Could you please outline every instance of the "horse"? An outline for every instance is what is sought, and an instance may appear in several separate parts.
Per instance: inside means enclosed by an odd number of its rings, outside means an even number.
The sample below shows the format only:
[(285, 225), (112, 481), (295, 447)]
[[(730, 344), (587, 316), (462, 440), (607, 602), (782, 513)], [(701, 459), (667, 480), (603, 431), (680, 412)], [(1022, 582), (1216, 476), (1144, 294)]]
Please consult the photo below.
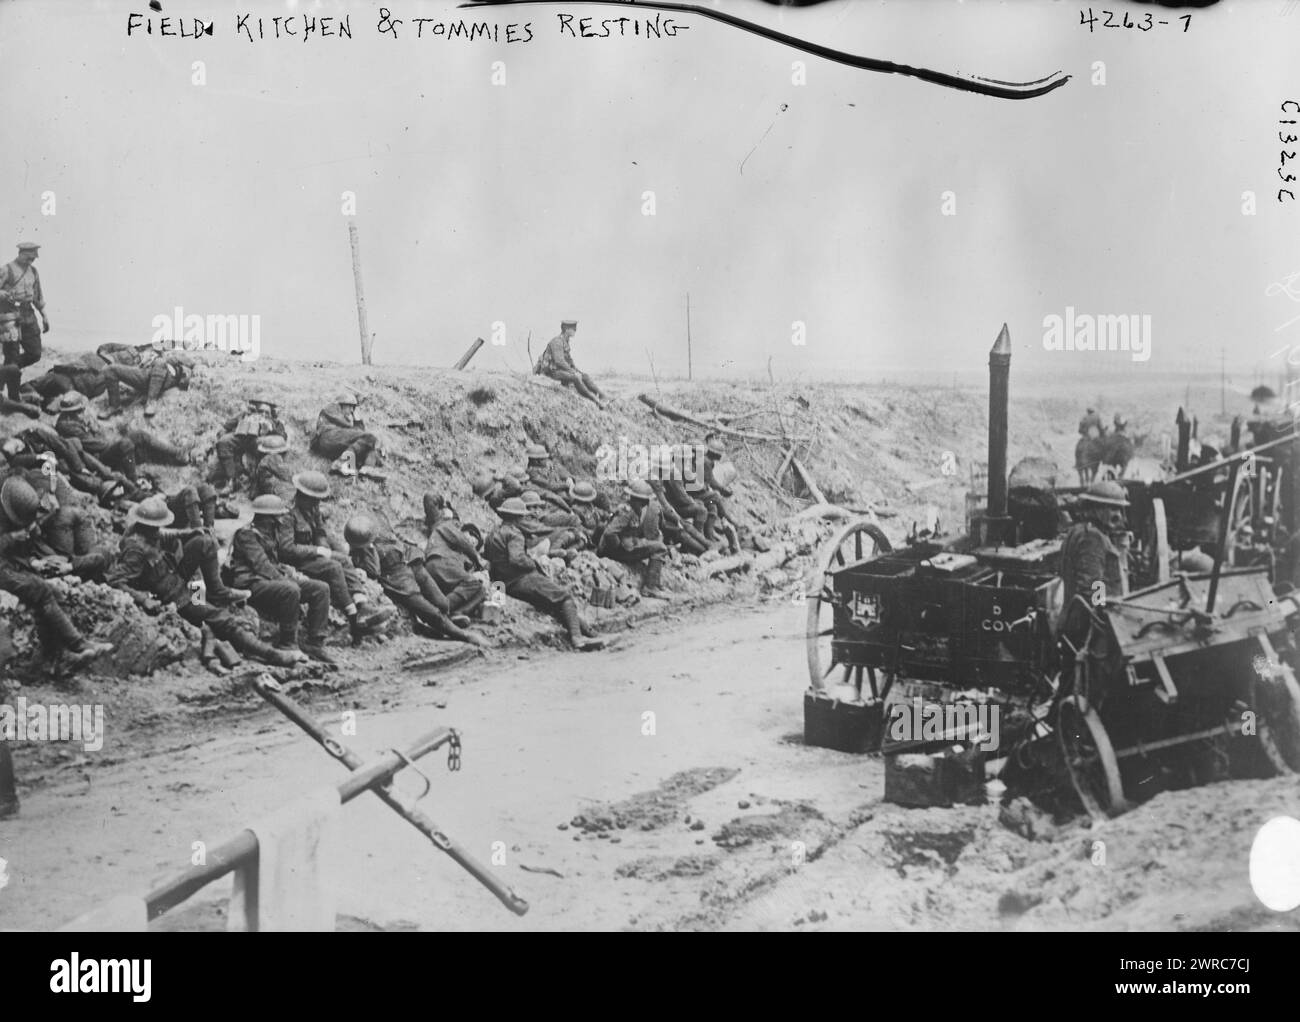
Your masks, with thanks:
[(1103, 461), (1105, 438), (1082, 435), (1076, 445), (1075, 454), (1076, 468), (1081, 486), (1087, 486), (1096, 478), (1098, 470)]

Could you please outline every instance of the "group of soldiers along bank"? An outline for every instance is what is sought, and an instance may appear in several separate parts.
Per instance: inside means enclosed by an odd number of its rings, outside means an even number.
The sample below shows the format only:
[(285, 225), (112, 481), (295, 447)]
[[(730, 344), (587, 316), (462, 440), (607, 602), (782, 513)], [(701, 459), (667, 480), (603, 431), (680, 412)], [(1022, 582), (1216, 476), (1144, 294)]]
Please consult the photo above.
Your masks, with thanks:
[[(528, 446), (526, 467), (514, 472), (483, 472), (472, 485), (501, 521), (485, 538), (437, 492), (423, 495), (425, 541), (420, 547), (380, 528), (377, 516), (358, 513), (347, 522), (341, 538), (330, 534), (320, 505), (331, 498), (330, 475), (383, 479), (379, 441), (358, 416), (358, 397), (346, 392), (321, 411), (309, 447), (330, 470), (291, 471), (289, 434), (271, 397), (254, 396), (241, 413), (224, 422), (209, 479), (166, 492), (142, 463), (194, 465), (196, 455), (143, 428), (104, 429), (95, 420), (110, 420), (140, 400), (147, 423), (168, 390), (186, 391), (197, 368), (192, 356), (165, 346), (108, 344), (23, 383), (14, 371), (2, 411), (23, 413), (36, 420), (4, 441), (0, 507), (0, 585), (32, 610), (46, 660), (66, 669), (86, 663), (109, 649), (81, 634), (62, 606), (51, 577), (70, 576), (120, 587), (147, 613), (169, 606), (203, 633), (202, 658), (218, 670), (235, 666), (244, 655), (276, 666), (335, 661), (327, 646), (330, 607), (342, 613), (354, 644), (391, 621), (393, 611), (367, 600), (365, 578), (374, 579), (393, 603), (410, 614), (417, 634), (487, 646), (487, 640), (471, 627), (488, 598), (488, 583), (560, 621), (576, 650), (603, 646), (568, 587), (550, 576), (548, 556), (570, 560), (582, 549), (624, 563), (645, 563), (643, 594), (664, 599), (660, 576), (671, 546), (698, 555), (722, 543), (738, 550), (738, 529), (726, 501), (734, 474), (719, 438), (707, 438), (706, 452), (682, 479), (629, 482), (617, 507), (590, 481), (577, 481), (556, 471), (544, 446)], [(251, 518), (223, 552), (215, 537), (215, 519), (240, 517), (231, 504), (237, 494), (251, 500)], [(112, 511), (117, 543), (104, 543), (88, 505), (93, 502)], [(247, 604), (274, 627), (274, 640), (265, 642)], [(105, 407), (91, 415), (88, 399), (103, 395)], [(696, 449), (683, 444), (683, 457), (695, 456)]]

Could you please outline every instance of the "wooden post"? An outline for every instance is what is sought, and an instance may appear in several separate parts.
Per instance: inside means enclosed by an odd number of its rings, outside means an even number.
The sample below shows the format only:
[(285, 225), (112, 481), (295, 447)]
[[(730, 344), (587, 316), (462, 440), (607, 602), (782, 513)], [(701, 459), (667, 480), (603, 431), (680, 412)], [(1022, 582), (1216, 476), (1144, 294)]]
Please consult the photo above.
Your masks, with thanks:
[(464, 370), (469, 362), (477, 352), (486, 342), (481, 338), (477, 338), (470, 347), (455, 365), (455, 370)]
[(987, 513), (989, 530), (994, 535), (982, 537), (984, 543), (1000, 544), (1007, 541), (1010, 520), (1007, 516), (1008, 496), (1007, 458), (1008, 454), (1009, 374), (1012, 353), (1007, 325), (1004, 324), (989, 354), (988, 484), (987, 497)]
[(688, 381), (692, 380), (692, 374), (693, 370), (692, 363), (692, 349), (690, 323), (690, 308), (689, 291), (686, 296), (686, 323), (688, 354)]
[(374, 336), (369, 332), (361, 269), (358, 234), (354, 219), (349, 219), (348, 224), (354, 280), (362, 358), (362, 364), (371, 365)]

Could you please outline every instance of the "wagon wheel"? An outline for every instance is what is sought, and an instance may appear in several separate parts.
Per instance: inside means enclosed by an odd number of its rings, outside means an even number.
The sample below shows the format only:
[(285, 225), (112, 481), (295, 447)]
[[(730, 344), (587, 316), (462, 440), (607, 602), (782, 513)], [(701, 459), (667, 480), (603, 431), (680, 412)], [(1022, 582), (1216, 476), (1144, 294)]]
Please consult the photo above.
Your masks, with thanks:
[(1096, 820), (1117, 814), (1126, 808), (1118, 763), (1112, 745), (1098, 716), (1081, 695), (1069, 695), (1058, 706), (1056, 730), (1066, 766), (1073, 786), (1086, 811)]
[[(862, 681), (862, 668), (847, 664), (837, 665), (834, 659), (831, 643), (833, 632), (833, 613), (829, 575), (843, 566), (893, 550), (889, 540), (878, 526), (865, 520), (858, 520), (841, 529), (824, 547), (819, 569), (817, 593), (808, 593), (806, 636), (808, 666), (812, 688), (821, 692), (826, 686), (827, 680), (838, 665), (841, 671), (840, 684), (852, 682), (860, 686)], [(856, 669), (856, 678), (851, 677)]]
[(1300, 772), (1300, 686), (1290, 665), (1283, 663), (1268, 677), (1261, 677), (1256, 686), (1256, 705), (1259, 711), (1257, 726), (1257, 740), (1264, 761), (1271, 767), (1274, 774), (1287, 774)]
[(1158, 583), (1168, 581), (1170, 577), (1170, 550), (1168, 536), (1168, 527), (1164, 501), (1160, 498), (1153, 498), (1151, 502), (1150, 519), (1145, 525), (1141, 538), (1141, 557), (1136, 588), (1141, 588)]
[(1252, 527), (1253, 492), (1250, 478), (1239, 472), (1231, 501), (1225, 504), (1225, 513), (1229, 515), (1228, 527), (1223, 546), (1223, 562), (1225, 566), (1234, 566), (1236, 549), (1244, 533)]

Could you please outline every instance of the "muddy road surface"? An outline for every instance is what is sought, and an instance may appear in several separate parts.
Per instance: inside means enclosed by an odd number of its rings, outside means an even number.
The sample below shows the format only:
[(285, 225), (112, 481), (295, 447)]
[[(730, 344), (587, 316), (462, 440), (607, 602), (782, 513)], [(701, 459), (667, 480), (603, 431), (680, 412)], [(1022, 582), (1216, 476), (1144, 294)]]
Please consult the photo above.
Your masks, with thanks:
[[(437, 726), (454, 726), (464, 735), (463, 768), (450, 774), (440, 752), (422, 762), (433, 786), (421, 807), (532, 904), (519, 919), (372, 795), (345, 806), (339, 889), (340, 928), (411, 930), (812, 929), (1300, 929), (1296, 914), (1272, 914), (1253, 898), (1246, 870), (1250, 842), (1259, 825), (1274, 814), (1300, 815), (1300, 787), (1292, 777), (1166, 793), (1115, 821), (1053, 820), (1025, 803), (912, 811), (884, 803), (882, 761), (803, 746), (801, 701), (806, 682), (801, 608), (757, 603), (668, 616), (626, 633), (615, 650), (591, 654), (501, 651), (429, 676), (393, 674), (391, 682), (357, 691), (298, 696), (338, 734), (345, 710), (355, 713), (356, 734), (343, 739), (368, 757)], [(0, 823), (0, 856), (8, 860), (9, 883), (0, 893), (0, 928), (50, 929), (120, 892), (141, 892), (187, 867), (196, 840), (213, 847), (256, 819), (344, 772), (322, 750), (271, 709), (251, 702), (245, 714), (162, 724), (111, 744), (113, 754), (54, 771), (24, 798), (22, 816)], [(153, 925), (165, 929), (222, 928), (230, 886), (226, 877)], [(398, 783), (416, 793), (423, 785), (408, 773)]]

